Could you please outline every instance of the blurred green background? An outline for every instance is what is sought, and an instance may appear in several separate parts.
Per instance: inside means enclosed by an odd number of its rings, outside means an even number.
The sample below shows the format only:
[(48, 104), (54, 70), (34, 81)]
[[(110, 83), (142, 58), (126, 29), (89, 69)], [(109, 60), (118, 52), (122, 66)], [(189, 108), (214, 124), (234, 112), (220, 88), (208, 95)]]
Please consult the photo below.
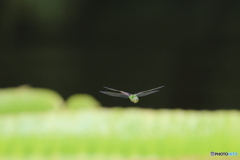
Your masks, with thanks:
[[(240, 152), (238, 136), (240, 132), (239, 121), (240, 97), (239, 52), (240, 35), (239, 10), (240, 2), (236, 0), (222, 1), (180, 1), (152, 0), (148, 1), (104, 0), (100, 1), (94, 0), (39, 0), (0, 0), (0, 7), (0, 147), (0, 159), (14, 160), (23, 159), (48, 159), (52, 160), (69, 159), (88, 160), (92, 159), (115, 160), (129, 159), (133, 160), (186, 159), (212, 159), (210, 152)], [(133, 104), (129, 100), (107, 96), (99, 93), (103, 86), (114, 88), (132, 93), (157, 87), (162, 85), (166, 86), (157, 93), (140, 99), (139, 103)], [(220, 159), (239, 159), (234, 157), (216, 157)]]
[[(185, 159), (198, 160), (209, 160), (213, 158), (209, 152), (234, 152), (238, 154), (240, 149), (239, 142), (240, 126), (239, 128), (240, 112), (236, 110), (221, 110), (213, 111), (201, 110), (203, 111), (177, 109), (173, 110), (165, 109), (142, 109), (134, 107), (125, 108), (116, 106), (110, 109), (101, 107), (101, 105), (94, 97), (84, 94), (76, 94), (64, 101), (58, 93), (48, 89), (38, 88), (32, 88), (28, 86), (21, 86), (17, 88), (0, 89), (0, 159), (13, 160), (37, 159), (62, 160), (68, 159), (91, 160), (107, 159), (112, 160), (118, 159), (155, 160), (181, 160)], [(225, 157), (227, 156), (217, 158), (237, 159), (239, 156)]]

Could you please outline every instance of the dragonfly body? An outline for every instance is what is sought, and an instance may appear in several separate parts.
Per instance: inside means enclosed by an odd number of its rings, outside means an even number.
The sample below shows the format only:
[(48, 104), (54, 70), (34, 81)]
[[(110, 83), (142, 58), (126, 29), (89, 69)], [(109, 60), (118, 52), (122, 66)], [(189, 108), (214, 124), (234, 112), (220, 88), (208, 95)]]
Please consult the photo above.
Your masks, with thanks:
[(129, 97), (130, 101), (134, 102), (132, 103), (137, 103), (139, 100), (138, 96), (134, 94), (131, 94)]
[(111, 96), (125, 98), (129, 98), (131, 102), (136, 103), (139, 101), (139, 97), (146, 96), (150, 94), (152, 94), (159, 91), (160, 90), (157, 90), (161, 88), (165, 86), (160, 86), (162, 87), (159, 87), (152, 89), (144, 91), (139, 92), (134, 94), (131, 94), (127, 92), (114, 89), (106, 87), (103, 88), (105, 88), (113, 91), (117, 91), (116, 92), (102, 91), (100, 91), (101, 93)]

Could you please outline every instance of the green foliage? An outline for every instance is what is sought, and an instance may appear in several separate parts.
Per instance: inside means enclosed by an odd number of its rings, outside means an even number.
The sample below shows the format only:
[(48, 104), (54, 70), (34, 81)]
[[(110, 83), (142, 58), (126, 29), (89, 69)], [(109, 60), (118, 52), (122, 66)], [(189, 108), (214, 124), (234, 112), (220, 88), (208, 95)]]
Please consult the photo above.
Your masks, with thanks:
[(33, 88), (26, 86), (21, 86), (16, 88), (12, 88), (0, 89), (0, 113), (11, 113), (16, 112), (14, 113), (25, 112), (34, 111), (34, 112), (50, 110), (55, 108), (59, 108), (64, 104), (63, 100), (59, 94), (53, 91), (48, 89), (38, 88)]
[(71, 96), (67, 99), (66, 103), (68, 108), (73, 109), (94, 108), (98, 108), (100, 105), (100, 103), (90, 95), (84, 94), (76, 94)]
[(19, 159), (26, 159), (29, 157), (36, 159), (40, 157), (42, 159), (82, 159), (80, 160), (93, 159), (148, 159), (152, 160), (170, 158), (176, 159), (179, 157), (201, 157), (210, 157), (210, 151), (221, 152), (239, 152), (240, 148), (239, 141), (240, 129), (239, 125), (240, 117), (239, 111), (193, 111), (171, 110), (155, 110), (133, 109), (101, 109), (97, 110), (62, 111), (32, 114), (4, 115), (0, 117), (0, 159), (16, 157)]
[[(91, 96), (84, 94), (77, 94), (68, 98), (66, 102), (68, 110), (52, 110), (55, 108), (60, 108), (64, 103), (60, 95), (51, 90), (22, 86), (17, 88), (0, 89), (0, 129), (0, 159), (47, 159), (51, 160), (60, 159), (79, 159), (83, 160), (98, 159), (137, 159), (135, 160), (144, 159), (150, 160), (163, 159), (175, 159), (180, 157), (182, 159), (202, 159), (209, 156), (211, 151), (220, 152), (239, 152), (240, 148), (239, 143), (240, 128), (238, 123), (240, 122), (240, 111), (194, 111), (172, 110), (160, 110), (140, 109), (132, 108), (124, 109), (120, 107), (111, 109), (104, 109), (99, 107), (100, 103)], [(53, 112), (37, 112), (49, 110)]]

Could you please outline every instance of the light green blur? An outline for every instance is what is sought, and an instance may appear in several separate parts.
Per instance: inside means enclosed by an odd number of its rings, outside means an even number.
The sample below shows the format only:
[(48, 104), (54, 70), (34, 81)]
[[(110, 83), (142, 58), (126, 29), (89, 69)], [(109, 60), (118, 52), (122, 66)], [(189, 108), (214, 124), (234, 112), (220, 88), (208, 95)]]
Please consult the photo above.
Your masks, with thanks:
[[(210, 159), (210, 151), (221, 152), (239, 152), (240, 148), (239, 141), (240, 129), (239, 125), (240, 119), (240, 112), (235, 110), (223, 111), (205, 111), (163, 110), (140, 109), (132, 108), (124, 109), (120, 107), (116, 107), (111, 109), (106, 109), (99, 107), (100, 104), (91, 96), (77, 94), (66, 101), (65, 106), (59, 105), (64, 103), (58, 94), (50, 90), (30, 88), (35, 91), (30, 93), (25, 91), (21, 93), (23, 102), (15, 112), (14, 110), (21, 102), (17, 92), (10, 93), (11, 89), (5, 94), (0, 94), (0, 107), (7, 106), (11, 108), (6, 112), (2, 112), (0, 119), (0, 159), (22, 160), (31, 159), (38, 160), (42, 159), (55, 160), (75, 159), (86, 160), (98, 159), (109, 160), (124, 160), (122, 159), (136, 160), (183, 159), (191, 160)], [(28, 109), (44, 105), (53, 106), (39, 112)], [(52, 110), (57, 103), (59, 106)], [(3, 103), (4, 98), (8, 100)], [(27, 97), (31, 99), (27, 101)]]

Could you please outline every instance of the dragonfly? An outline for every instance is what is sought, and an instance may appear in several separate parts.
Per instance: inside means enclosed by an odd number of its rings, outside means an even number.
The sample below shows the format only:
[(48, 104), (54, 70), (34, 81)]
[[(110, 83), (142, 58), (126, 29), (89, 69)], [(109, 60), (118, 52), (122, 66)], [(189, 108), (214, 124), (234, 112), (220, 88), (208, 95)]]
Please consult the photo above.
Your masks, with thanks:
[(125, 98), (129, 98), (131, 102), (136, 103), (140, 102), (139, 101), (139, 97), (141, 97), (149, 95), (155, 93), (159, 91), (158, 89), (165, 87), (163, 86), (159, 86), (161, 87), (154, 88), (149, 90), (143, 91), (133, 94), (123, 91), (114, 89), (113, 88), (105, 87), (103, 87), (112, 91), (116, 91), (114, 92), (104, 91), (100, 91), (101, 93), (111, 96)]

